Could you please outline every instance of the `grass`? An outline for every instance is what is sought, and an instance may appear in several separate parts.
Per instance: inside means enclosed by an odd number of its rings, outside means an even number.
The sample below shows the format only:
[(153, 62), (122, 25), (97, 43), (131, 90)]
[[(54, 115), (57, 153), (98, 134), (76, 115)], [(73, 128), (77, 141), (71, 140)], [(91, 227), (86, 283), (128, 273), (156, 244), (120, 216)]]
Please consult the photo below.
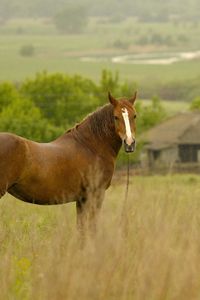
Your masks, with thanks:
[(80, 249), (75, 227), (75, 219), (74, 204), (69, 204), (56, 207), (39, 207), (23, 203), (8, 196), (1, 199), (0, 210), (0, 238), (1, 242), (0, 255), (0, 274), (1, 280), (0, 299), (62, 299), (99, 299), (150, 300), (177, 299), (186, 300), (200, 299), (199, 270), (200, 249), (199, 233), (200, 217), (199, 213), (200, 207), (199, 197), (200, 189), (200, 181), (199, 176), (191, 175), (173, 175), (171, 176), (132, 177), (126, 212), (122, 217), (122, 209), (124, 205), (124, 198), (125, 184), (122, 177), (119, 183), (115, 181), (107, 193), (103, 208), (98, 231), (94, 240), (89, 239), (84, 249)]
[[(100, 23), (96, 19), (91, 21), (85, 33), (80, 35), (63, 35), (58, 33), (52, 23), (48, 20), (40, 20), (20, 19), (18, 20), (13, 20), (0, 28), (0, 80), (22, 80), (27, 77), (33, 76), (37, 72), (45, 70), (52, 72), (64, 72), (72, 74), (77, 73), (90, 78), (96, 81), (100, 78), (102, 69), (106, 68), (112, 71), (119, 71), (121, 80), (127, 79), (132, 81), (136, 81), (142, 87), (148, 84), (150, 85), (157, 82), (167, 82), (175, 80), (189, 79), (194, 78), (200, 75), (200, 60), (181, 62), (166, 66), (158, 65), (143, 65), (121, 64), (115, 64), (107, 60), (104, 61), (88, 62), (79, 61), (82, 56), (103, 56), (106, 58), (117, 55), (132, 53), (139, 53), (160, 52), (162, 56), (162, 51), (183, 51), (198, 50), (200, 42), (199, 38), (200, 34), (200, 26), (187, 23), (182, 24), (164, 23), (157, 24), (151, 23), (138, 23), (133, 20), (128, 19), (119, 24)], [(159, 45), (136, 45), (136, 41), (139, 36), (143, 35), (147, 36), (155, 32), (162, 34), (171, 34), (175, 39), (177, 34), (184, 34), (191, 40), (182, 45), (175, 46)], [(29, 58), (20, 56), (20, 49), (25, 45), (33, 45), (36, 50), (35, 55)], [(113, 42), (122, 38), (130, 43), (127, 49), (121, 49), (113, 46)]]

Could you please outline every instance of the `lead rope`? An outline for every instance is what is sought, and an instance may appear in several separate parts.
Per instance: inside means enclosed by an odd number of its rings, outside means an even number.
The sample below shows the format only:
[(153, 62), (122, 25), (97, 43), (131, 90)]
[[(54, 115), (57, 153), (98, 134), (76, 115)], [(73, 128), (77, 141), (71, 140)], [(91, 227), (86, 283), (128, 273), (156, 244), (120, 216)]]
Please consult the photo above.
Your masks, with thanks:
[(130, 173), (130, 167), (129, 154), (127, 154), (127, 174), (126, 187), (125, 194), (124, 205), (126, 208), (127, 204), (128, 196), (129, 187)]
[(120, 223), (123, 235), (127, 236), (128, 228), (128, 221), (126, 213), (127, 209), (128, 195), (129, 188), (130, 172), (130, 165), (129, 154), (127, 154), (127, 174), (126, 187), (124, 201), (121, 214), (121, 219)]

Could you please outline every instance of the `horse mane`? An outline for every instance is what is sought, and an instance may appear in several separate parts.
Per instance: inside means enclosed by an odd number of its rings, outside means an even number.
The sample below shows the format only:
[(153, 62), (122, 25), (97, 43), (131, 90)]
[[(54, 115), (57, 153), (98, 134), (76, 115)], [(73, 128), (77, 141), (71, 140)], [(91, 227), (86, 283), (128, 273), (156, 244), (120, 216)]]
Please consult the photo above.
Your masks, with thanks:
[(81, 122), (77, 124), (72, 128), (67, 131), (67, 133), (76, 130), (83, 124), (87, 123), (87, 125), (93, 134), (102, 137), (108, 136), (106, 137), (112, 136), (113, 132), (114, 124), (113, 111), (113, 107), (111, 104), (107, 104), (102, 107), (98, 108), (96, 111), (91, 113), (84, 118)]
[(109, 104), (108, 104), (98, 109), (93, 113), (88, 116), (88, 119), (90, 128), (94, 135), (96, 135), (101, 137), (110, 136), (113, 134), (114, 124), (113, 110), (113, 106)]

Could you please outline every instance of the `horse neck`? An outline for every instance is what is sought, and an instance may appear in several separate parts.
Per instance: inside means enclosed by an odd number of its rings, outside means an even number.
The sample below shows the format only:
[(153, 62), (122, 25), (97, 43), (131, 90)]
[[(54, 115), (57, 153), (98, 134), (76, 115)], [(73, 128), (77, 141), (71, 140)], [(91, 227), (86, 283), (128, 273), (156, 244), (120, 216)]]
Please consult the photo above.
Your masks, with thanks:
[[(108, 152), (112, 157), (116, 158), (122, 144), (121, 140), (117, 134), (116, 134), (114, 125), (113, 116), (109, 118), (109, 114), (104, 108), (104, 111), (99, 110), (96, 114), (96, 116), (92, 114), (76, 127), (74, 131), (74, 134), (77, 139), (89, 148), (101, 156), (108, 156)], [(99, 119), (98, 113), (103, 115), (105, 113), (109, 119), (103, 119), (100, 125), (97, 121)]]

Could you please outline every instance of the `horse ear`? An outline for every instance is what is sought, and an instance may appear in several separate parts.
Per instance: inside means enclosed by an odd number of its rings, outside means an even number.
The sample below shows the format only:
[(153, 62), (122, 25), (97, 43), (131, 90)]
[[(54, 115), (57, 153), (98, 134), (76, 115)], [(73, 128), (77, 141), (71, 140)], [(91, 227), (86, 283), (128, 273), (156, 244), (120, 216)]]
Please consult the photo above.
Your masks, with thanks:
[(131, 98), (129, 98), (129, 102), (133, 105), (136, 99), (137, 95), (137, 90)]
[(108, 92), (108, 96), (110, 103), (114, 106), (118, 105), (117, 104), (117, 100), (112, 96), (110, 92)]

